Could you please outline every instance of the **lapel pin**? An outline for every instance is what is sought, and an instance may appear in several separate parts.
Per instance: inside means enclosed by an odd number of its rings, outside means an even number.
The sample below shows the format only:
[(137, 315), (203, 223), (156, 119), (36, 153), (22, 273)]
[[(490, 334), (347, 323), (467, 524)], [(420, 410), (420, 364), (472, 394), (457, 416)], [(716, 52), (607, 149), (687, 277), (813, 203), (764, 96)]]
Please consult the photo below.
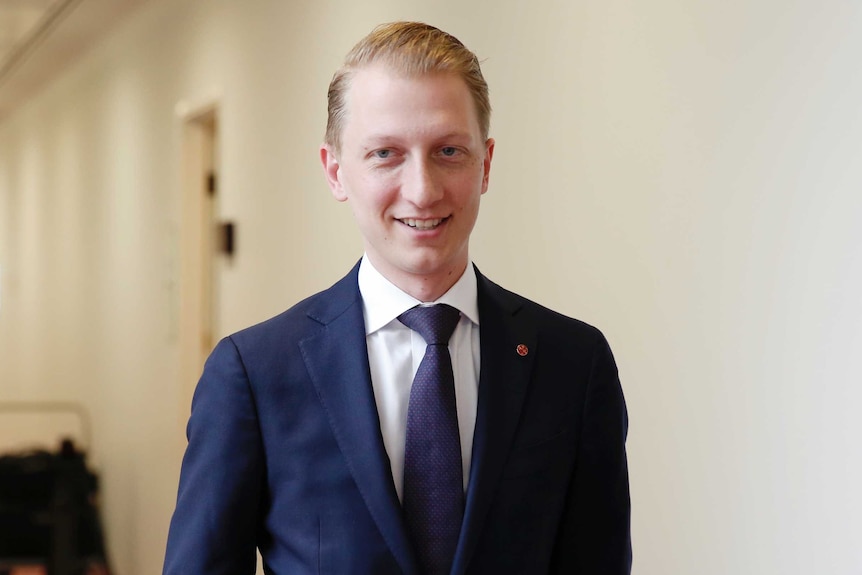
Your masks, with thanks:
[(529, 351), (527, 346), (523, 344), (519, 344), (516, 348), (517, 353), (522, 357), (527, 355)]

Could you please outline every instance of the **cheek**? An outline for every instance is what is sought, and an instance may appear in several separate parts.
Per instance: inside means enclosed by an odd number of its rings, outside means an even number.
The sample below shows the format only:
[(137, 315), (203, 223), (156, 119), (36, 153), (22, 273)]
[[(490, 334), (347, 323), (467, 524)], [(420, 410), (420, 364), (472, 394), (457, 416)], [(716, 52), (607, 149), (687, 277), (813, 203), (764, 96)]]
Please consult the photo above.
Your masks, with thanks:
[(391, 201), (397, 194), (398, 187), (397, 180), (394, 176), (390, 175), (374, 174), (369, 174), (359, 179), (357, 183), (364, 202), (369, 205), (382, 205)]
[(397, 196), (390, 187), (385, 186), (377, 179), (372, 180), (366, 179), (355, 182), (350, 199), (354, 216), (357, 220), (366, 222), (370, 225), (379, 225), (380, 220), (386, 220)]
[(450, 189), (455, 191), (454, 197), (459, 205), (459, 209), (472, 209), (477, 205), (484, 190), (482, 172), (471, 171), (468, 173), (462, 173), (457, 179), (453, 179), (450, 183)]

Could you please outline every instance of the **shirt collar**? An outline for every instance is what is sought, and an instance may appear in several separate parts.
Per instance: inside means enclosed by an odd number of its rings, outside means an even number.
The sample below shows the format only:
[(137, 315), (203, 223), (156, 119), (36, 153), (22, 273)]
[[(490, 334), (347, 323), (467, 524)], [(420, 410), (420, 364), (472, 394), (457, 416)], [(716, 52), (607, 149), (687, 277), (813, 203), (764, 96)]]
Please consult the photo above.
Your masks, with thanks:
[[(423, 303), (406, 293), (386, 279), (373, 265), (365, 254), (361, 260), (358, 276), (358, 283), (363, 302), (363, 308), (367, 336), (388, 324), (405, 311)], [(468, 262), (465, 271), (456, 283), (436, 301), (427, 303), (445, 303), (457, 309), (475, 324), (479, 324), (476, 274), (472, 262)]]

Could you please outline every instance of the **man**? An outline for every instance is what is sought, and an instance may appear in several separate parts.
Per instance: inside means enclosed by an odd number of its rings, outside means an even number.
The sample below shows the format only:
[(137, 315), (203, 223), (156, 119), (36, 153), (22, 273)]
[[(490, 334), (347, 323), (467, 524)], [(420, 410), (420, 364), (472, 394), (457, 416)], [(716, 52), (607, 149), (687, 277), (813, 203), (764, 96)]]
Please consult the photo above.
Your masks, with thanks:
[[(176, 511), (172, 520), (164, 574), (252, 574), (258, 547), (269, 573), (439, 574), (621, 574), (630, 572), (629, 498), (625, 446), (627, 416), (613, 358), (604, 337), (596, 329), (538, 306), (490, 282), (469, 263), (468, 243), (488, 181), (495, 142), (488, 137), (490, 107), (487, 88), (476, 57), (452, 36), (425, 24), (399, 23), (380, 26), (353, 49), (329, 86), (329, 124), (320, 155), (333, 197), (350, 205), (364, 240), (365, 256), (343, 280), (272, 319), (222, 340), (207, 362), (194, 399)], [(423, 319), (448, 324), (446, 336), (431, 335)]]

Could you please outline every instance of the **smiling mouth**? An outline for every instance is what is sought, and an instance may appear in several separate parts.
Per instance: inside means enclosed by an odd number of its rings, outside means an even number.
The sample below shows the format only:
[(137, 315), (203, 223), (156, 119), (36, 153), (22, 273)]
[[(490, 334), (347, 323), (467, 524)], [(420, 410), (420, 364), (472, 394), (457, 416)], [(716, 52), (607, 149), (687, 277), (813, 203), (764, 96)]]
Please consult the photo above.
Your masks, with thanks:
[(444, 218), (426, 219), (415, 219), (411, 218), (399, 219), (400, 222), (414, 229), (425, 231), (434, 229), (443, 223), (449, 220), (449, 216)]

